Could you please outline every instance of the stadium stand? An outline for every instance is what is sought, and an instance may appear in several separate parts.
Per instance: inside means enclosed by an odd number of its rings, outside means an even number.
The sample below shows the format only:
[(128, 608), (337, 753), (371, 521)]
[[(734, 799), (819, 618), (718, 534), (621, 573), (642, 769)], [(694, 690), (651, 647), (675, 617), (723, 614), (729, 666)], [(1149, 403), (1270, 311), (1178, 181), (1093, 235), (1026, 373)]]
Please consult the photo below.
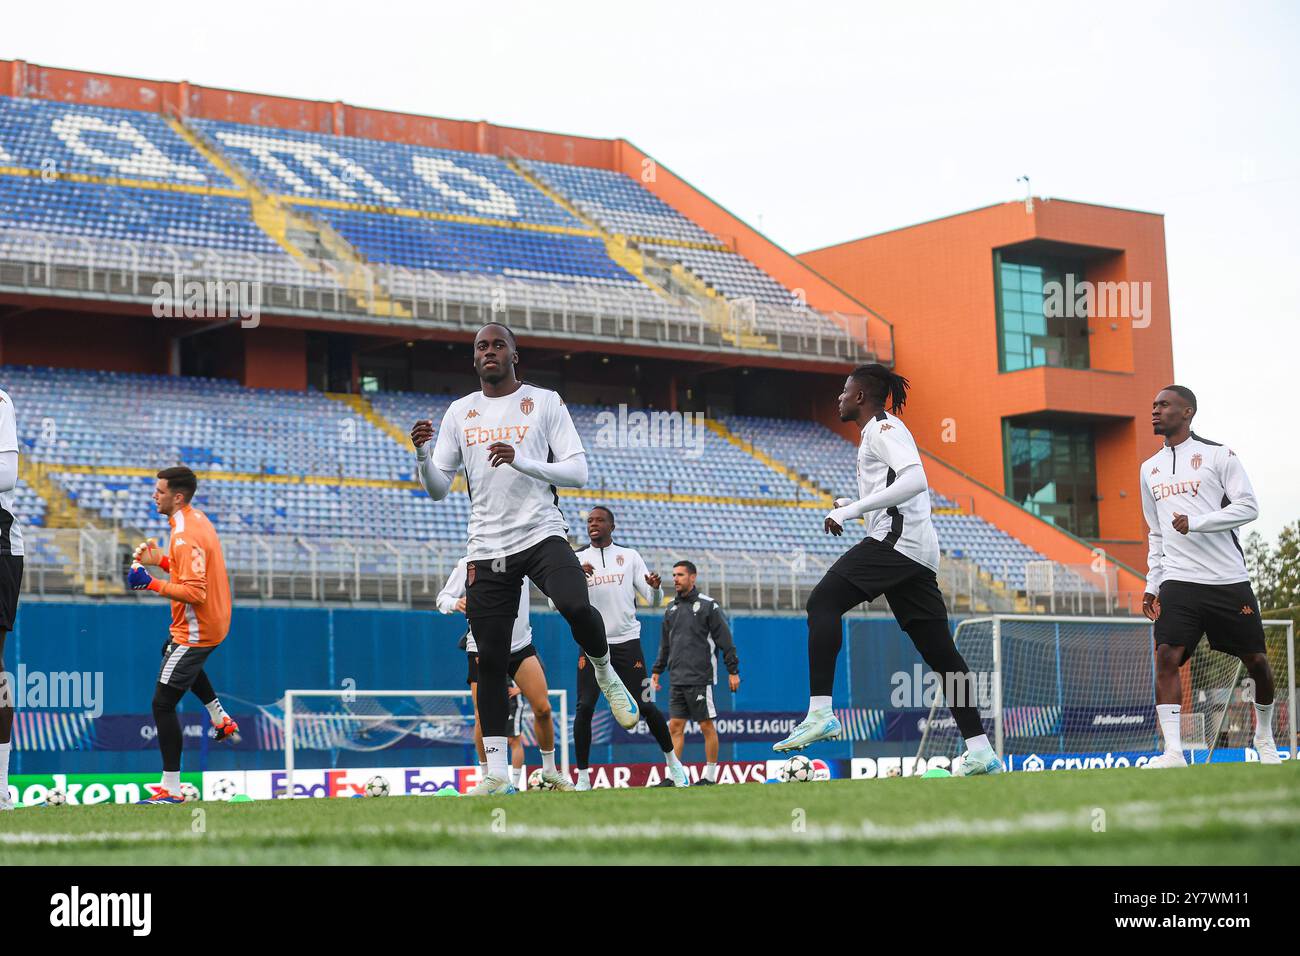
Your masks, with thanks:
[(780, 283), (629, 177), (606, 170), (375, 140), (78, 104), (0, 97), (0, 260), (27, 263), (22, 285), (52, 285), (47, 263), (84, 267), (92, 284), (96, 271), (121, 270), (118, 280), (137, 296), (157, 276), (258, 282), (264, 303), (318, 312), (359, 312), (443, 322), (502, 298), (570, 329), (576, 315), (589, 315), (595, 333), (852, 358), (892, 351), (888, 324), (864, 315), (833, 317), (805, 307)]
[[(240, 535), (308, 540), (309, 546), (291, 548), (280, 563), (308, 563), (314, 548), (327, 548), (335, 541), (434, 544), (451, 552), (462, 547), (470, 499), (460, 490), (435, 508), (414, 482), (409, 446), (398, 440), (420, 416), (440, 422), (453, 396), (383, 391), (366, 396), (374, 417), (359, 411), (354, 398), (321, 393), (250, 389), (224, 380), (5, 366), (0, 372), (19, 409), (19, 441), (24, 459), (47, 467), (50, 478), (73, 505), (107, 524), (160, 536), (167, 531), (151, 504), (154, 469), (182, 461), (205, 475), (199, 503), (232, 541), (231, 567), (255, 565), (259, 546)], [(785, 558), (802, 553), (832, 559), (844, 544), (815, 531), (820, 501), (799, 481), (709, 429), (687, 424), (686, 447), (620, 447), (609, 439), (601, 407), (574, 405), (571, 413), (590, 453), (589, 486), (561, 500), (576, 535), (588, 508), (606, 502), (619, 512), (620, 539), (633, 546), (668, 551), (688, 548)], [(790, 471), (796, 467), (821, 489), (841, 493), (853, 487), (853, 446), (820, 424), (738, 416), (723, 423)], [(935, 495), (936, 525), (947, 556), (972, 559), (987, 575), (1016, 590), (1025, 587), (1024, 563), (1042, 556), (978, 517), (960, 513), (953, 502)], [(23, 507), (31, 507), (32, 526), (42, 525), (46, 504), (24, 485)]]

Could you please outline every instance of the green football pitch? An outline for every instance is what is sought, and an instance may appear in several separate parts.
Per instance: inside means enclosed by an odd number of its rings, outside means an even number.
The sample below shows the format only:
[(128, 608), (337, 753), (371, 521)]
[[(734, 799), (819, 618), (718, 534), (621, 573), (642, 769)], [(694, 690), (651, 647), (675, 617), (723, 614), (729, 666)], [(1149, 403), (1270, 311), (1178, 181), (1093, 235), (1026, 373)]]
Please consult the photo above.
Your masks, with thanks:
[(640, 790), (600, 790), (581, 794), (525, 793), (503, 798), (400, 797), (146, 806), (109, 805), (23, 808), (0, 816), (0, 864), (639, 864), (1300, 864), (1300, 765), (1225, 764), (1166, 771), (1125, 769), (1006, 774), (995, 778), (894, 779)]

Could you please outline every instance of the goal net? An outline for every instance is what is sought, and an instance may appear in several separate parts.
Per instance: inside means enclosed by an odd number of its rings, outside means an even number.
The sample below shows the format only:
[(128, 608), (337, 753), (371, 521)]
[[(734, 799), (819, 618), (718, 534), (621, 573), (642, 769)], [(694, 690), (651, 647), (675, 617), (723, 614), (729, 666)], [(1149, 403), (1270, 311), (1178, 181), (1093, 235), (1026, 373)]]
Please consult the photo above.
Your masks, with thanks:
[[(297, 751), (314, 752), (314, 763), (346, 760), (346, 752), (367, 753), (391, 750), (400, 763), (447, 759), (429, 752), (434, 748), (453, 746), (461, 750), (474, 744), (474, 704), (469, 690), (366, 690), (342, 689), (289, 689), (277, 705), (262, 708), (263, 715), (282, 730), (286, 791), (292, 794)], [(549, 690), (560, 767), (567, 773), (569, 762), (569, 719), (566, 690)], [(521, 724), (522, 741), (526, 747), (536, 746), (536, 729), (530, 708)]]
[[(1144, 618), (995, 615), (960, 621), (955, 634), (957, 646), (972, 672), (976, 689), (988, 688), (974, 697), (998, 754), (1081, 753), (1160, 750), (1162, 743), (1155, 708), (1155, 675), (1151, 623)], [(1244, 668), (1237, 658), (1213, 651), (1203, 640), (1183, 670), (1183, 745), (1194, 761), (1209, 760), (1231, 710), (1242, 705)], [(1265, 622), (1276, 681), (1275, 734), (1280, 746), (1295, 746), (1295, 688), (1292, 625), (1288, 622)], [(923, 730), (917, 758), (956, 757), (965, 745), (942, 695), (933, 704)]]

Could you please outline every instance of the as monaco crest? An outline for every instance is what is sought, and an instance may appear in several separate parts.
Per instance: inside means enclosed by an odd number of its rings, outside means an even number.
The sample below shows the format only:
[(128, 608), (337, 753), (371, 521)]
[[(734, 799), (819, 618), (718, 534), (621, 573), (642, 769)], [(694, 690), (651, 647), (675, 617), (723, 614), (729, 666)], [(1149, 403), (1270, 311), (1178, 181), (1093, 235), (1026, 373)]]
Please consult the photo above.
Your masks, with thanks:
[(467, 587), (473, 584), (475, 580), (476, 572), (475, 564), (472, 562), (468, 562), (466, 568), (466, 579)]
[(533, 400), (529, 397), (524, 397), (520, 403), (520, 409), (525, 415), (529, 415), (534, 410), (535, 404)]
[(624, 565), (624, 556), (620, 555), (616, 559), (616, 563), (620, 566)]
[(1193, 454), (1190, 460), (1191, 465), (1195, 470), (1200, 468), (1202, 461), (1202, 456), (1199, 452)]

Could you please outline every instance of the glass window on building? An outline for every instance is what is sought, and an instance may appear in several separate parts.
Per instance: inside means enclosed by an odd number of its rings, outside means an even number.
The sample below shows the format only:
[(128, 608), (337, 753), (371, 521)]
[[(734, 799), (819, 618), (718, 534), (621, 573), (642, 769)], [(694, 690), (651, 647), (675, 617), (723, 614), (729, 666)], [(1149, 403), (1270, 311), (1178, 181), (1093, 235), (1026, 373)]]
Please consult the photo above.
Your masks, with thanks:
[(994, 255), (998, 317), (1000, 371), (1007, 372), (1041, 366), (1089, 368), (1088, 315), (1075, 315), (1074, 305), (1063, 294), (1045, 298), (1044, 287), (1052, 289), (1051, 283), (1058, 283), (1061, 290), (1073, 287), (1085, 279), (1082, 263), (1074, 260), (1015, 251), (996, 251)]
[(1099, 530), (1094, 443), (1091, 425), (1070, 423), (1006, 420), (1004, 424), (1004, 445), (1007, 495), (1036, 515), (1082, 538), (1098, 538)]

